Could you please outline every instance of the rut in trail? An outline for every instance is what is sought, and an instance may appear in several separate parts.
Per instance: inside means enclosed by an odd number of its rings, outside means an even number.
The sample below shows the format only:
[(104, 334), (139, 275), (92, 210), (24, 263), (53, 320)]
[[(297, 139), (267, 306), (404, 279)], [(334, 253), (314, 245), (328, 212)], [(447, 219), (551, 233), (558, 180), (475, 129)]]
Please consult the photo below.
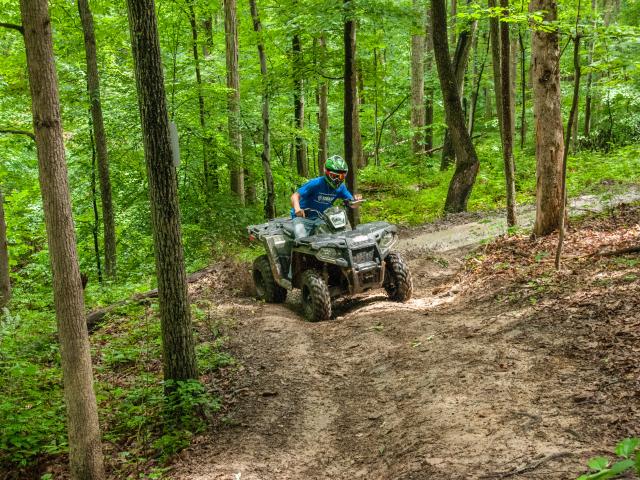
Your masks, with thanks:
[(225, 417), (215, 431), (201, 437), (177, 460), (169, 477), (183, 480), (228, 479), (387, 479), (574, 478), (584, 472), (585, 459), (612, 446), (601, 432), (612, 431), (616, 407), (594, 395), (594, 385), (604, 381), (598, 367), (576, 354), (576, 343), (588, 343), (589, 328), (568, 332), (533, 304), (499, 301), (490, 283), (477, 291), (460, 290), (461, 266), (468, 251), (458, 250), (435, 254), (405, 243), (404, 253), (414, 278), (414, 298), (406, 304), (389, 303), (381, 291), (337, 303), (333, 320), (311, 324), (302, 320), (299, 298), (294, 295), (283, 305), (260, 304), (247, 297), (220, 307), (236, 319), (229, 333), (231, 350), (240, 365), (220, 390), (227, 393)]

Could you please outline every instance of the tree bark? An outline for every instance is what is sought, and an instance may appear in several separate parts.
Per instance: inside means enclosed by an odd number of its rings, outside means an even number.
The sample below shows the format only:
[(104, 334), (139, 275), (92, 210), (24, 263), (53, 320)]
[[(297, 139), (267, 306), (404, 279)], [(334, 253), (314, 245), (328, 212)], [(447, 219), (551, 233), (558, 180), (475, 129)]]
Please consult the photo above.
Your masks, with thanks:
[(187, 289), (181, 233), (177, 186), (177, 174), (172, 157), (161, 57), (154, 0), (127, 0), (137, 90), (149, 187), (160, 315), (162, 335), (164, 381), (180, 381), (197, 378), (197, 372), (192, 324)]
[(433, 128), (434, 106), (434, 88), (432, 79), (433, 59), (433, 44), (430, 25), (430, 15), (429, 8), (426, 9), (425, 28), (425, 68), (426, 72), (429, 72), (428, 82), (425, 95), (425, 138), (424, 143), (425, 151), (430, 151), (433, 147)]
[[(494, 14), (489, 18), (490, 32), (490, 37), (493, 73), (494, 93), (496, 108), (501, 139), (503, 130), (502, 101), (501, 62), (501, 47), (499, 21), (499, 14)], [(494, 9), (497, 7), (496, 0), (488, 0), (489, 8)]]
[(424, 54), (425, 40), (423, 32), (424, 28), (423, 11), (419, 6), (418, 0), (413, 0), (413, 31), (411, 37), (411, 126), (413, 131), (412, 142), (412, 151), (415, 156), (424, 152), (424, 142), (423, 144), (425, 121), (424, 90)]
[[(344, 30), (344, 124), (344, 147), (345, 159), (349, 167), (349, 173), (347, 177), (347, 184), (350, 191), (355, 195), (357, 191), (357, 183), (358, 161), (355, 149), (356, 140), (353, 125), (353, 119), (357, 112), (357, 99), (356, 50), (356, 28), (354, 6), (354, 0), (343, 0), (345, 17)], [(352, 226), (359, 224), (359, 211), (355, 208), (351, 208), (348, 213)]]
[(451, 134), (457, 158), (456, 169), (450, 183), (445, 206), (445, 212), (460, 212), (466, 210), (468, 199), (471, 193), (479, 167), (479, 162), (470, 137), (467, 131), (459, 94), (458, 86), (450, 60), (447, 37), (446, 14), (444, 0), (432, 0), (432, 10), (431, 21), (435, 56), (440, 83), (443, 94), (446, 122)]
[(228, 95), (228, 128), (231, 145), (234, 151), (230, 162), (231, 184), (231, 190), (237, 197), (240, 203), (244, 205), (245, 201), (245, 194), (241, 127), (238, 52), (237, 8), (236, 0), (224, 0), (225, 22), (226, 55), (227, 87), (230, 91)]
[(7, 234), (6, 233), (6, 224), (4, 208), (4, 198), (2, 190), (0, 188), (0, 308), (4, 308), (8, 303), (11, 297), (11, 286)]
[(256, 4), (256, 0), (249, 0), (254, 30), (256, 32), (258, 44), (257, 45), (259, 57), (262, 80), (262, 107), (263, 137), (263, 148), (261, 156), (265, 179), (266, 188), (265, 211), (265, 215), (267, 219), (271, 219), (275, 217), (275, 197), (274, 182), (271, 168), (270, 143), (270, 130), (269, 97), (270, 97), (266, 55), (262, 35), (262, 28)]
[(526, 51), (524, 42), (521, 31), (519, 34), (519, 42), (521, 53), (521, 113), (520, 136), (520, 149), (523, 150), (526, 142), (527, 131), (526, 112)]
[[(506, 21), (502, 21), (500, 25), (501, 75), (501, 90), (503, 95), (502, 102), (502, 125), (512, 125), (514, 106), (510, 99), (511, 95), (511, 63), (509, 25)], [(507, 220), (508, 227), (516, 226), (515, 177), (514, 168), (513, 147), (514, 131), (510, 128), (503, 130), (502, 138), (503, 142), (503, 156), (506, 186)], [(502, 15), (506, 17), (508, 10), (508, 0), (501, 0), (501, 6), (503, 9)]]
[[(584, 125), (584, 135), (587, 139), (590, 135), (592, 119), (592, 90), (593, 74), (590, 70), (587, 76), (585, 102)], [(590, 67), (593, 60), (593, 56), (596, 40), (597, 12), (597, 4), (596, 0), (591, 0), (591, 13), (593, 17), (593, 35), (589, 42), (588, 63)]]
[(192, 37), (192, 48), (196, 78), (196, 84), (198, 95), (199, 119), (201, 129), (202, 143), (202, 150), (203, 168), (205, 187), (205, 194), (209, 196), (211, 185), (218, 182), (212, 182), (210, 178), (211, 174), (209, 162), (210, 140), (209, 141), (206, 125), (206, 116), (205, 103), (202, 88), (202, 82), (199, 53), (198, 42), (197, 19), (193, 3), (193, 0), (189, 0), (187, 4)]
[(92, 229), (92, 233), (94, 244), (94, 248), (96, 263), (96, 269), (99, 283), (102, 285), (103, 281), (101, 259), (99, 243), (99, 238), (100, 220), (97, 202), (97, 185), (96, 164), (97, 158), (94, 138), (91, 133), (93, 127), (90, 115), (89, 118), (89, 135), (91, 151), (91, 195), (94, 220), (94, 224)]
[(294, 33), (292, 40), (292, 68), (294, 88), (294, 120), (296, 132), (295, 137), (295, 152), (297, 169), (298, 175), (305, 177), (309, 176), (307, 159), (306, 154), (306, 143), (302, 135), (302, 131), (304, 128), (304, 86), (302, 70), (302, 53), (300, 37), (299, 33)]
[[(318, 170), (319, 174), (323, 174), (327, 158), (328, 158), (328, 130), (329, 126), (328, 107), (328, 83), (326, 79), (321, 79), (319, 87), (318, 104), (319, 112), (318, 116), (319, 130), (318, 155)], [(320, 50), (323, 65), (326, 55), (326, 40), (324, 34), (321, 34), (319, 41)]]
[(36, 141), (40, 183), (53, 279), (54, 300), (58, 330), (64, 385), (64, 394), (67, 410), (69, 445), (69, 459), (72, 478), (98, 480), (105, 478), (96, 400), (93, 388), (91, 353), (84, 311), (84, 301), (77, 254), (63, 138), (57, 82), (53, 52), (51, 24), (46, 0), (20, 0), (20, 6), (23, 26), (32, 103), (33, 122)]
[[(534, 109), (536, 140), (536, 177), (537, 181), (536, 198), (536, 217), (533, 233), (538, 236), (550, 234), (558, 227), (562, 202), (561, 182), (562, 172), (562, 161), (564, 150), (559, 67), (559, 50), (557, 29), (550, 32), (537, 29), (532, 32), (532, 50)], [(531, 12), (544, 11), (544, 22), (554, 22), (557, 18), (557, 4), (552, 0), (531, 0), (530, 7)]]
[(96, 45), (93, 18), (89, 5), (88, 0), (77, 0), (78, 7), (83, 30), (87, 70), (87, 84), (90, 103), (94, 137), (97, 159), (104, 232), (105, 275), (112, 280), (116, 278), (116, 241), (115, 224), (109, 168), (107, 144), (101, 105), (99, 75), (97, 63)]
[[(465, 73), (467, 66), (473, 38), (476, 33), (477, 27), (477, 21), (473, 20), (468, 26), (468, 28), (461, 32), (458, 39), (453, 59), (453, 70), (458, 96), (462, 102)], [(444, 136), (441, 163), (441, 170), (446, 170), (454, 162), (456, 151), (452, 142), (451, 134), (447, 128)], [(434, 49), (437, 49), (434, 41)]]

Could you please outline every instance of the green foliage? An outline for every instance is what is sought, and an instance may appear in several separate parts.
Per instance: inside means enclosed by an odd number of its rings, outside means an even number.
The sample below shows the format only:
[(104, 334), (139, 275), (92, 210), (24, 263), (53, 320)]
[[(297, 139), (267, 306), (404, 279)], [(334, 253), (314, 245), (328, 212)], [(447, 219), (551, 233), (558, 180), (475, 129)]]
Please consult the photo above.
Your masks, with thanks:
[(640, 439), (636, 438), (627, 438), (620, 442), (615, 449), (615, 453), (618, 457), (622, 457), (622, 460), (612, 461), (605, 457), (595, 457), (590, 459), (587, 464), (590, 470), (595, 472), (582, 475), (576, 480), (604, 480), (619, 477), (629, 471), (633, 471), (640, 477), (640, 454), (637, 449), (640, 445)]

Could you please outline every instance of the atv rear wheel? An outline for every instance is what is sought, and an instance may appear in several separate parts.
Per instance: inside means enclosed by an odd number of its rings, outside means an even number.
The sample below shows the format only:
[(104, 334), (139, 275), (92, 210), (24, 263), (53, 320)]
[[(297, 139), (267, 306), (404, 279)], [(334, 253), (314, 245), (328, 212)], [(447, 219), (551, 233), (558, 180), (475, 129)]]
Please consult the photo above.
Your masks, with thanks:
[(302, 276), (302, 298), (304, 313), (307, 320), (312, 322), (324, 320), (328, 320), (331, 315), (331, 299), (328, 287), (321, 275), (316, 270), (306, 270)]
[(389, 253), (385, 260), (386, 266), (384, 287), (389, 297), (392, 301), (405, 302), (411, 298), (413, 286), (410, 271), (399, 253)]
[(270, 263), (267, 255), (261, 255), (253, 261), (253, 278), (257, 296), (258, 299), (263, 300), (269, 303), (281, 303), (285, 301), (287, 294), (287, 290), (276, 283), (272, 272)]

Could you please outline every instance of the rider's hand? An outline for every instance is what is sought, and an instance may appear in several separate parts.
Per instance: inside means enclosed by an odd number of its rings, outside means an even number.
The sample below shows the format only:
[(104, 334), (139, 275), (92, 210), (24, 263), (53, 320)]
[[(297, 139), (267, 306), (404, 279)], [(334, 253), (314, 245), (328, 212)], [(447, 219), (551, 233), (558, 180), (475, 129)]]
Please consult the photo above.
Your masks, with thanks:
[(355, 194), (353, 199), (357, 201), (362, 200), (362, 195), (360, 194)]
[(305, 218), (305, 214), (304, 210), (300, 209), (299, 209), (295, 211), (296, 218), (297, 217)]

